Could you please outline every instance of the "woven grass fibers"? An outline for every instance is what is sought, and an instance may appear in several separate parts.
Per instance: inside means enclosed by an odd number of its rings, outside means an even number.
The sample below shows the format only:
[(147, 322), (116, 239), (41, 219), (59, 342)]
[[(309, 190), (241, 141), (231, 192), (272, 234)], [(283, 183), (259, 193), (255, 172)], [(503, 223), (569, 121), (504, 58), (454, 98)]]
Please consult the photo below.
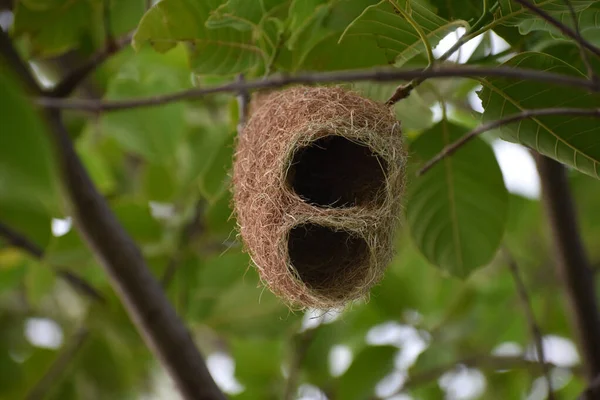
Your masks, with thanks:
[(233, 169), (234, 208), (243, 241), (264, 283), (290, 306), (326, 309), (343, 306), (350, 301), (366, 296), (371, 288), (381, 277), (393, 254), (393, 238), (400, 209), (404, 185), (405, 153), (399, 123), (388, 108), (344, 89), (320, 87), (294, 87), (285, 90), (262, 95), (254, 103), (250, 118), (238, 140)]

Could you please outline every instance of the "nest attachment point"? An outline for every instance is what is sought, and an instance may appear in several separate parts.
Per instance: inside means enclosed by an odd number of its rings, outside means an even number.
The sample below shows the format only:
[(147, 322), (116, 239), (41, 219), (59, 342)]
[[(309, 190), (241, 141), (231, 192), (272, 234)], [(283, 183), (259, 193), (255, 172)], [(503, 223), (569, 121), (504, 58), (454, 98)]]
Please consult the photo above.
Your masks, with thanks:
[(399, 124), (389, 108), (341, 88), (315, 87), (295, 87), (281, 91), (258, 95), (253, 101), (250, 118), (238, 140), (233, 169), (234, 209), (243, 241), (265, 284), (291, 306), (325, 309), (342, 306), (352, 300), (365, 297), (371, 288), (381, 277), (393, 254), (393, 242), (403, 194), (406, 157)]

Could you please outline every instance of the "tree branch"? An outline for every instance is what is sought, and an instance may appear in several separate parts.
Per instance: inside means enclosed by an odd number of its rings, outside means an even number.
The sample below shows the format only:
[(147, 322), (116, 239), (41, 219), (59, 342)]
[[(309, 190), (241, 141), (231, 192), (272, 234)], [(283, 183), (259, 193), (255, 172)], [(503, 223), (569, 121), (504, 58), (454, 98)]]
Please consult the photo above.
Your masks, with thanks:
[(578, 44), (591, 52), (600, 58), (600, 49), (584, 39), (581, 35), (553, 17), (545, 11), (534, 4), (527, 0), (515, 0), (515, 1), (531, 11), (561, 31), (564, 35), (569, 37), (576, 41)]
[[(69, 284), (78, 292), (83, 294), (93, 300), (105, 304), (106, 300), (102, 294), (82, 278), (76, 274), (64, 268), (53, 268), (57, 275), (63, 279)], [(43, 249), (15, 230), (0, 222), (0, 237), (4, 237), (12, 246), (19, 248), (24, 251), (41, 260), (43, 257), (44, 253)]]
[(83, 345), (89, 335), (88, 329), (84, 327), (80, 327), (71, 339), (73, 340), (67, 343), (64, 349), (42, 377), (29, 391), (26, 396), (26, 400), (40, 400), (47, 397), (49, 390), (56, 382), (68, 367)]
[(131, 33), (111, 43), (113, 45), (107, 46), (93, 55), (80, 66), (69, 73), (54, 87), (46, 94), (50, 97), (65, 97), (71, 94), (86, 77), (100, 65), (106, 61), (110, 57), (117, 52), (130, 44), (133, 34)]
[(546, 361), (545, 353), (543, 345), (543, 336), (540, 328), (536, 320), (533, 308), (531, 304), (530, 298), (524, 283), (520, 275), (517, 263), (511, 255), (508, 255), (508, 264), (514, 280), (518, 295), (522, 303), (529, 328), (535, 345), (536, 351), (548, 388), (548, 400), (554, 400), (555, 398), (553, 391), (550, 369)]
[(242, 90), (263, 89), (277, 88), (294, 84), (316, 84), (361, 81), (386, 82), (419, 78), (438, 78), (461, 77), (471, 78), (484, 77), (498, 77), (537, 81), (585, 89), (592, 91), (600, 91), (593, 83), (586, 79), (565, 75), (529, 69), (522, 69), (504, 66), (486, 67), (478, 67), (466, 65), (445, 66), (422, 69), (401, 70), (395, 69), (373, 69), (353, 71), (339, 71), (319, 73), (310, 73), (291, 76), (282, 75), (269, 78), (244, 82), (233, 82), (223, 85), (206, 88), (195, 88), (166, 95), (127, 100), (103, 101), (79, 99), (61, 99), (49, 97), (40, 97), (36, 99), (36, 103), (41, 106), (52, 109), (67, 109), (94, 112), (102, 112), (143, 107), (155, 106), (218, 93), (238, 93)]
[[(148, 269), (139, 249), (117, 220), (102, 195), (98, 192), (77, 155), (59, 113), (55, 111), (47, 111), (46, 117), (58, 164), (59, 171), (72, 208), (72, 214), (79, 229), (110, 277), (113, 285), (136, 327), (152, 351), (160, 360), (175, 382), (184, 398), (189, 399), (212, 400), (225, 398), (213, 380), (190, 334), (176, 313), (159, 284)], [(0, 32), (0, 55), (15, 53), (10, 41), (4, 32)], [(30, 74), (19, 57), (11, 57), (12, 67), (22, 75)], [(39, 92), (39, 87), (35, 86), (31, 90)], [(31, 76), (28, 82), (36, 82)]]
[(578, 344), (588, 382), (592, 382), (600, 373), (600, 316), (597, 303), (593, 275), (581, 239), (574, 206), (565, 169), (562, 165), (546, 157), (536, 154), (536, 161), (542, 184), (542, 196), (552, 234), (558, 273), (565, 287), (565, 291), (570, 310), (569, 314)]
[(543, 108), (541, 109), (527, 110), (510, 116), (481, 125), (451, 144), (445, 147), (440, 152), (427, 162), (424, 165), (417, 173), (418, 176), (422, 175), (434, 166), (441, 160), (455, 152), (475, 137), (483, 133), (511, 123), (534, 117), (553, 115), (587, 116), (589, 117), (600, 118), (600, 108), (592, 108), (588, 109), (580, 108)]

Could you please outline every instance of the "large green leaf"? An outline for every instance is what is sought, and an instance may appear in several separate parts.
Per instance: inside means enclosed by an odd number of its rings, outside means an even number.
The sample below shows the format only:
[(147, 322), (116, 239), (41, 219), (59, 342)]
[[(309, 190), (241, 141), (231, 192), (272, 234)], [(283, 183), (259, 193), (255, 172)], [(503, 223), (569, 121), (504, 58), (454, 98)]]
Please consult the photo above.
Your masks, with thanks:
[(58, 55), (78, 46), (82, 41), (83, 37), (91, 34), (94, 27), (92, 23), (94, 8), (99, 11), (102, 6), (96, 2), (95, 6), (92, 1), (54, 0), (50, 2), (33, 1), (16, 1), (14, 28), (15, 35), (26, 35), (30, 40), (33, 52), (42, 56), (53, 56)]
[[(430, 262), (455, 276), (465, 278), (477, 268), (489, 262), (496, 252), (504, 233), (508, 204), (508, 196), (498, 164), (490, 147), (482, 141), (478, 139), (470, 142), (453, 155), (444, 159), (421, 177), (415, 180), (409, 189), (407, 207), (407, 219), (413, 239), (420, 250)], [(444, 147), (468, 132), (463, 128), (443, 121), (424, 133), (411, 145), (411, 149), (419, 160), (426, 161), (435, 155)]]
[(231, 27), (224, 27), (217, 29), (210, 29), (205, 26), (211, 14), (222, 2), (218, 0), (201, 1), (187, 0), (163, 0), (150, 9), (143, 17), (133, 38), (133, 45), (136, 49), (140, 49), (144, 43), (150, 43), (155, 50), (164, 52), (183, 42), (188, 45), (191, 66), (197, 74), (221, 75), (239, 73), (254, 67), (264, 59), (264, 53), (256, 44), (251, 32), (238, 30)]
[(351, 400), (358, 400), (371, 398), (374, 394), (376, 384), (392, 371), (394, 363), (394, 357), (397, 352), (397, 348), (392, 346), (378, 346), (374, 347), (366, 347), (364, 350), (357, 354), (348, 370), (341, 376), (337, 382), (337, 394), (340, 399)]
[[(577, 18), (580, 32), (583, 38), (592, 43), (598, 45), (600, 44), (600, 9), (592, 8), (588, 8), (578, 13)], [(554, 38), (566, 38), (558, 29), (543, 19), (531, 19), (524, 21), (519, 25), (519, 29), (523, 35), (533, 31), (541, 30), (550, 32)], [(562, 24), (574, 29), (573, 17), (568, 13), (561, 13), (558, 18)]]
[[(0, 220), (5, 222), (12, 217), (7, 214), (13, 210), (28, 211), (36, 215), (42, 214), (49, 215), (57, 212), (58, 205), (56, 177), (53, 169), (51, 147), (42, 118), (32, 106), (17, 78), (0, 59), (0, 110), (2, 110), (2, 126), (0, 134)], [(21, 226), (14, 226), (19, 231)]]
[(460, 26), (467, 26), (466, 22), (461, 20), (450, 22), (440, 17), (417, 1), (410, 2), (410, 12), (404, 11), (406, 6), (403, 1), (383, 0), (377, 4), (367, 7), (359, 17), (350, 24), (339, 39), (340, 43), (348, 45), (345, 41), (352, 43), (353, 40), (368, 40), (373, 47), (383, 51), (390, 64), (400, 66), (413, 57), (426, 50), (422, 39), (415, 28), (398, 10), (402, 10), (412, 18), (413, 23), (417, 24), (422, 31), (429, 46), (434, 47), (448, 34)]
[[(512, 25), (529, 24), (530, 20), (539, 18), (536, 14), (512, 0), (500, 0), (498, 10), (495, 16), (495, 24), (499, 23), (507, 25)], [(559, 19), (566, 15), (570, 17), (570, 11), (567, 3), (563, 0), (533, 0), (532, 2), (539, 8), (543, 10), (553, 17)], [(570, 2), (577, 13), (594, 4), (596, 0), (576, 0)]]
[[(179, 142), (183, 139), (186, 127), (185, 120), (185, 103), (173, 103), (164, 106), (152, 108), (123, 110), (103, 115), (101, 120), (103, 131), (114, 138), (127, 150), (135, 153), (152, 162), (169, 165), (174, 163)], [(168, 60), (169, 56), (177, 60), (177, 51), (164, 56), (145, 51), (131, 58), (111, 81), (106, 96), (111, 99), (129, 98), (137, 96), (164, 94), (191, 86), (185, 80), (185, 75), (182, 63)]]
[[(522, 144), (556, 160), (571, 166), (582, 172), (600, 178), (598, 167), (600, 160), (600, 125), (597, 118), (565, 116), (548, 116), (528, 119), (520, 122), (506, 125), (498, 129), (501, 139)], [(530, 109), (550, 107), (600, 107), (600, 96), (582, 90), (520, 80), (518, 81), (499, 78), (482, 79), (484, 88), (479, 94), (485, 111), (483, 115), (484, 121), (495, 120)], [(567, 75), (582, 76), (581, 72), (557, 58), (541, 53), (528, 52), (515, 56), (503, 65), (549, 71)]]
[(437, 0), (431, 0), (431, 2), (437, 9), (437, 15), (448, 20), (460, 19), (469, 21), (481, 16), (482, 12), (482, 6), (483, 2), (480, 0), (463, 0), (459, 1)]

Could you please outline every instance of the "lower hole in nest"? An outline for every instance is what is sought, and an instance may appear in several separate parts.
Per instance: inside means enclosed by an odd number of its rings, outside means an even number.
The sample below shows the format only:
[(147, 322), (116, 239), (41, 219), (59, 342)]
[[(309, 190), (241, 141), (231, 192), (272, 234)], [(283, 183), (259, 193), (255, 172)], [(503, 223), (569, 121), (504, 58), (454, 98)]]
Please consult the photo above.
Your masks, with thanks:
[(386, 184), (386, 178), (387, 162), (366, 146), (358, 144), (340, 136), (325, 136), (296, 151), (286, 177), (287, 183), (298, 195), (313, 205), (335, 207), (346, 207), (367, 204), (376, 201)]
[(350, 288), (358, 282), (362, 281), (365, 270), (365, 266), (369, 258), (369, 249), (366, 241), (345, 231), (336, 231), (330, 228), (315, 224), (307, 223), (292, 228), (289, 234), (288, 243), (288, 252), (291, 262), (305, 285), (311, 289), (319, 291), (326, 291), (331, 295), (330, 290), (338, 290), (346, 288)]

